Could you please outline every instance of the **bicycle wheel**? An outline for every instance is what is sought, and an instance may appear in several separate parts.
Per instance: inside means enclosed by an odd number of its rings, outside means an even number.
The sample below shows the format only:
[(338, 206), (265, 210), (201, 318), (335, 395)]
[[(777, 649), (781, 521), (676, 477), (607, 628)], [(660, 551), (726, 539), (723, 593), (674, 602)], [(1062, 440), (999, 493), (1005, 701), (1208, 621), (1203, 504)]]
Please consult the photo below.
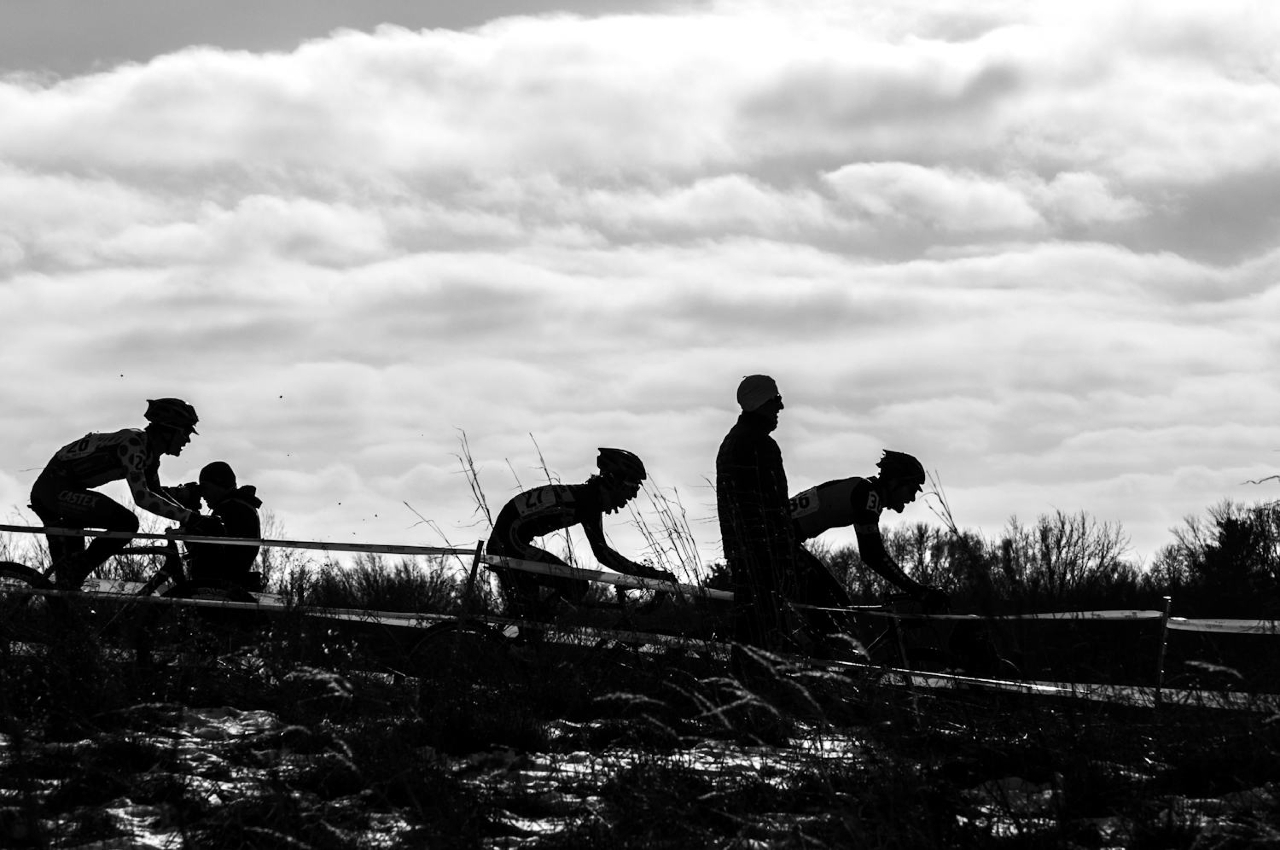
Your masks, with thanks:
[(41, 640), (48, 634), (51, 598), (32, 591), (54, 590), (54, 586), (40, 572), (16, 562), (0, 561), (0, 642), (32, 642)]

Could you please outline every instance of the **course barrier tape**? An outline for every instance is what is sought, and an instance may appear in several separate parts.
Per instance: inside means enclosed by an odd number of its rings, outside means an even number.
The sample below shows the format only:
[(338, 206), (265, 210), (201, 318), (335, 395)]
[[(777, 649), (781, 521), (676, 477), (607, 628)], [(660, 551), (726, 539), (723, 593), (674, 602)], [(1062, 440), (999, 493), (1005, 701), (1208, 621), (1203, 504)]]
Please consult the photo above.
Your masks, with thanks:
[(329, 551), (430, 556), (472, 556), (475, 549), (461, 549), (446, 547), (430, 547), (395, 544), (368, 544), (224, 537), (209, 536), (176, 532), (160, 534), (139, 532), (135, 533), (49, 527), (32, 527), (0, 524), (0, 531), (9, 532), (81, 537), (86, 536), (132, 540), (136, 539), (204, 543)]
[[(258, 601), (248, 602), (211, 598), (178, 598), (134, 595), (142, 583), (117, 580), (93, 580), (96, 590), (89, 593), (42, 588), (9, 586), (3, 589), (9, 594), (54, 597), (96, 596), (126, 605), (182, 607), (283, 614), (295, 612), (307, 618), (419, 630), (451, 623), (479, 623), (494, 629), (501, 638), (512, 638), (525, 631), (542, 633), (548, 641), (600, 649), (610, 641), (634, 645), (647, 651), (677, 650), (700, 652), (722, 661), (728, 658), (733, 645), (719, 640), (597, 626), (530, 621), (491, 615), (458, 615), (315, 607), (293, 608), (274, 594), (254, 594)], [(991, 690), (1153, 707), (1173, 705), (1280, 713), (1280, 694), (1160, 687), (1001, 679), (951, 672), (911, 669), (863, 662), (799, 658), (790, 659), (831, 671), (862, 672), (890, 685), (933, 689)], [(1235, 621), (1213, 620), (1203, 622), (1220, 627), (1235, 625)], [(1271, 628), (1273, 621), (1255, 621)], [(1184, 619), (1179, 625), (1195, 624)]]
[[(779, 657), (834, 672), (860, 673), (892, 686), (936, 690), (1004, 691), (1037, 696), (1079, 699), (1151, 708), (1163, 705), (1280, 713), (1280, 694), (1111, 684), (1002, 679), (951, 672), (914, 669), (856, 661)], [(493, 629), (496, 637), (512, 638), (524, 631), (542, 633), (544, 639), (557, 643), (594, 648), (613, 642), (649, 647), (649, 651), (678, 650), (699, 652), (721, 661), (728, 659), (733, 646), (723, 641), (595, 626), (569, 626), (548, 622), (535, 622), (489, 615), (465, 616), (346, 609), (308, 608), (293, 610), (310, 619), (342, 621), (357, 624), (420, 630), (449, 623), (480, 624)], [(111, 589), (94, 593), (126, 605), (139, 605), (286, 613), (292, 609), (274, 601), (246, 602), (219, 599), (136, 596), (124, 592), (134, 583), (116, 582)], [(80, 592), (30, 588), (9, 588), (10, 593), (58, 597), (83, 596)]]
[[(214, 537), (173, 532), (163, 533), (136, 533), (0, 524), (0, 532), (189, 542), (346, 552), (425, 556), (475, 556), (475, 549), (387, 544), (368, 544), (313, 541)], [(636, 589), (673, 592), (695, 598), (732, 601), (733, 592), (600, 570), (592, 570), (483, 554), (479, 561), (492, 568), (505, 568), (559, 577), (585, 580)], [(800, 605), (796, 607), (892, 618), (969, 621), (974, 620), (1163, 620), (1166, 614), (1153, 610), (1105, 610), (991, 615), (900, 613), (877, 606), (854, 606), (846, 610)], [(1167, 628), (1174, 631), (1235, 634), (1280, 635), (1280, 620), (1168, 617)]]
[(1280, 620), (1265, 620), (1180, 618), (1170, 617), (1168, 624), (1169, 630), (1202, 632), (1269, 635), (1280, 635)]
[(896, 667), (878, 668), (874, 665), (858, 662), (826, 662), (825, 666), (832, 669), (860, 669), (872, 673), (882, 669), (887, 681), (892, 684), (933, 689), (1001, 691), (1129, 705), (1137, 707), (1154, 708), (1162, 705), (1255, 711), (1273, 714), (1280, 712), (1280, 694), (1145, 686), (1000, 679), (926, 670), (912, 670)]
[(889, 618), (908, 619), (953, 620), (969, 621), (976, 620), (1115, 620), (1119, 621), (1158, 620), (1164, 616), (1162, 612), (1151, 610), (1108, 610), (987, 615), (939, 613), (934, 614), (897, 612), (878, 606), (872, 608), (817, 608), (816, 610), (837, 612), (850, 610), (855, 613)]
[(171, 597), (136, 594), (142, 583), (113, 580), (100, 583), (94, 591), (61, 590), (47, 587), (5, 586), (2, 592), (16, 596), (36, 596), (50, 598), (92, 598), (125, 606), (152, 606), (227, 610), (279, 615), (296, 613), (309, 619), (327, 620), (366, 625), (420, 630), (450, 622), (483, 624), (503, 631), (505, 637), (512, 637), (521, 630), (544, 633), (559, 643), (570, 644), (606, 640), (632, 644), (645, 644), (668, 649), (695, 649), (726, 657), (730, 647), (727, 643), (685, 635), (641, 631), (597, 625), (568, 625), (556, 622), (542, 622), (488, 615), (459, 616), (452, 614), (381, 611), (363, 609), (310, 606), (292, 607), (273, 594), (254, 593), (255, 602), (206, 597)]
[[(1166, 618), (1162, 611), (1142, 609), (1126, 609), (1006, 614), (999, 615), (902, 613), (886, 609), (882, 606), (853, 606), (849, 608), (797, 605), (798, 608), (883, 618), (967, 621), (985, 620), (1006, 621), (1020, 620), (1061, 621), (1158, 621)], [(543, 575), (600, 582), (637, 589), (672, 591), (673, 584), (669, 581), (650, 579), (624, 574), (577, 568), (492, 555), (482, 555), (481, 562), (492, 568), (505, 568)], [(1280, 634), (1280, 621), (1183, 618), (1168, 619), (1168, 628), (1183, 631), (1259, 634)], [(675, 589), (691, 596), (732, 602), (733, 592), (677, 583)]]
[(510, 569), (549, 576), (598, 582), (634, 589), (675, 592), (692, 597), (732, 601), (733, 592), (693, 585), (676, 583), (666, 580), (645, 578), (628, 574), (585, 569), (494, 555), (482, 555), (481, 562), (492, 569)]
[[(114, 578), (98, 578), (90, 577), (84, 581), (79, 589), (83, 593), (98, 596), (137, 596), (144, 586), (145, 582)], [(274, 606), (283, 606), (287, 603), (282, 595), (268, 592), (252, 592), (251, 595), (261, 603)], [(160, 595), (158, 591), (152, 591), (152, 595)]]

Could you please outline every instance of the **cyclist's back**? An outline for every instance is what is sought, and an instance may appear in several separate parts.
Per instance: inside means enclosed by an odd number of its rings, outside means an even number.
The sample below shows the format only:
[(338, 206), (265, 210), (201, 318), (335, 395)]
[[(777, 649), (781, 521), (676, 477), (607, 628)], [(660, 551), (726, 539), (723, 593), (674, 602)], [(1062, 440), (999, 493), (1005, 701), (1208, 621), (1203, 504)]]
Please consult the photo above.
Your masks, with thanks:
[[(568, 566), (564, 560), (533, 544), (535, 539), (591, 521), (599, 524), (602, 511), (595, 487), (584, 484), (572, 485), (548, 484), (521, 493), (507, 502), (498, 515), (486, 547), (487, 553), (539, 563)], [(578, 604), (586, 595), (590, 587), (586, 581), (556, 577), (542, 576), (502, 569), (497, 574), (504, 597), (512, 614), (533, 615), (538, 603), (538, 586), (547, 587), (572, 604)]]
[[(930, 608), (941, 609), (947, 604), (945, 593), (921, 584), (904, 572), (887, 550), (878, 524), (885, 509), (901, 513), (905, 506), (914, 500), (926, 481), (924, 469), (919, 460), (908, 454), (886, 449), (877, 463), (878, 474), (870, 477), (853, 477), (829, 481), (804, 491), (791, 498), (789, 505), (796, 539), (800, 542), (814, 538), (831, 529), (853, 526), (856, 534), (860, 559), (866, 566), (898, 588), (916, 598), (926, 600)], [(834, 598), (832, 581), (844, 592), (843, 583), (838, 577), (830, 576), (812, 554), (800, 548), (800, 583), (808, 592)]]
[(549, 484), (523, 492), (511, 499), (498, 514), (487, 548), (489, 552), (523, 558), (543, 550), (532, 545), (533, 540), (582, 523), (584, 519), (599, 518), (603, 512), (597, 489), (584, 484), (571, 485)]
[[(640, 459), (628, 450), (601, 447), (597, 460), (598, 473), (583, 483), (574, 485), (548, 484), (520, 493), (509, 501), (499, 513), (486, 548), (490, 554), (549, 564), (567, 566), (563, 560), (533, 544), (533, 540), (577, 525), (581, 526), (595, 557), (608, 569), (637, 576), (675, 580), (671, 574), (627, 559), (607, 544), (603, 528), (603, 516), (618, 510), (636, 496), (647, 474)], [(571, 605), (583, 601), (590, 584), (583, 580), (535, 575), (527, 572), (498, 568), (497, 573), (503, 594), (513, 614), (537, 613), (539, 586), (550, 588)]]
[(829, 481), (801, 492), (789, 500), (792, 521), (799, 541), (812, 539), (829, 530), (853, 525), (874, 524), (878, 522), (883, 507), (876, 489), (865, 477), (851, 477)]
[(86, 489), (94, 488), (113, 481), (125, 479), (130, 468), (138, 468), (147, 473), (155, 473), (158, 469), (159, 456), (148, 451), (143, 429), (127, 428), (105, 433), (89, 433), (82, 438), (64, 446), (55, 453), (45, 468), (45, 474), (59, 477), (69, 484)]

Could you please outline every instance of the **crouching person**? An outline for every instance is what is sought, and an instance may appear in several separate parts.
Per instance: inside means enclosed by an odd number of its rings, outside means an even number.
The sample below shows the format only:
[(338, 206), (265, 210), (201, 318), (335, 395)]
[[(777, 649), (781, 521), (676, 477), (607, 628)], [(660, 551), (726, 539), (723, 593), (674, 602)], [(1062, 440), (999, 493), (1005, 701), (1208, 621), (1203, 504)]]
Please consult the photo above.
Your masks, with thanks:
[[(202, 530), (201, 535), (256, 539), (262, 538), (259, 510), (263, 504), (256, 494), (256, 486), (239, 486), (233, 469), (226, 462), (216, 461), (204, 466), (199, 475), (199, 492), (210, 511), (210, 517), (217, 522), (217, 529), (208, 531)], [(249, 591), (263, 590), (262, 575), (253, 569), (260, 547), (248, 545), (199, 543), (187, 543), (189, 578), (194, 582), (227, 584)]]

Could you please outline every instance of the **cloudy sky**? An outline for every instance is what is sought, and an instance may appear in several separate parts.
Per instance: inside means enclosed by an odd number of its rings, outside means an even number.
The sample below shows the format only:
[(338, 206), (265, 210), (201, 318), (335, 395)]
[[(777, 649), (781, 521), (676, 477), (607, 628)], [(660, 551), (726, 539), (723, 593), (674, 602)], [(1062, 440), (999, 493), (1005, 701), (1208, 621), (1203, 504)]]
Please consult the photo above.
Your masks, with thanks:
[[(188, 480), (209, 459), (231, 461), (293, 539), (469, 546), (487, 534), (459, 462), (464, 434), (491, 508), (545, 476), (584, 481), (598, 446), (625, 446), (642, 455), (662, 492), (682, 504), (704, 560), (719, 556), (712, 487), (716, 447), (735, 417), (734, 388), (745, 373), (773, 374), (788, 404), (777, 433), (794, 491), (830, 478), (870, 473), (882, 446), (912, 452), (939, 475), (958, 524), (995, 537), (1009, 518), (1083, 510), (1128, 532), (1135, 560), (1147, 561), (1185, 518), (1225, 499), (1271, 499), (1280, 444), (1280, 6), (1240, 0), (1033, 2), (1018, 0), (612, 2), (257, 2), (9, 0), (0, 5), (0, 292), (5, 414), (0, 420), (0, 505), (23, 522), (29, 484), (55, 449), (89, 431), (140, 425), (146, 397), (182, 395), (201, 411), (200, 437), (161, 468), (165, 482)], [(608, 526), (620, 550), (636, 555), (639, 536), (618, 516)], [(923, 502), (891, 521), (936, 521)]]

